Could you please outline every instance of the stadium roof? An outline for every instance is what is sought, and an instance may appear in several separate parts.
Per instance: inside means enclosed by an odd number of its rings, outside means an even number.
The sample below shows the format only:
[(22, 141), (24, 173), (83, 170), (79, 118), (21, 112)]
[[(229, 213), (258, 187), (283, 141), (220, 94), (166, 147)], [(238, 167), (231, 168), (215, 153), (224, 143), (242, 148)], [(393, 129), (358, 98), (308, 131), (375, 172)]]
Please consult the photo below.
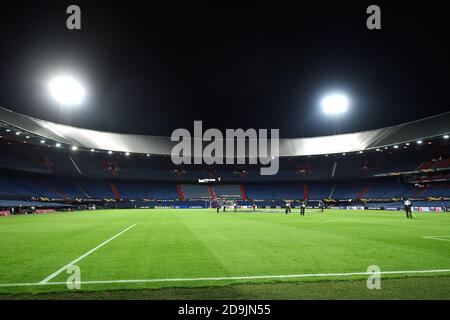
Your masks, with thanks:
[[(416, 121), (379, 129), (354, 133), (306, 138), (296, 138), (280, 139), (280, 156), (299, 156), (332, 154), (363, 151), (406, 143), (422, 139), (424, 140), (450, 134), (450, 112), (442, 114)], [(60, 124), (38, 119), (11, 111), (0, 107), (0, 123), (7, 126), (47, 139), (67, 145), (76, 146), (81, 149), (92, 149), (119, 152), (123, 152), (158, 155), (170, 155), (172, 148), (177, 142), (173, 142), (167, 137), (140, 135), (116, 133), (84, 129)]]

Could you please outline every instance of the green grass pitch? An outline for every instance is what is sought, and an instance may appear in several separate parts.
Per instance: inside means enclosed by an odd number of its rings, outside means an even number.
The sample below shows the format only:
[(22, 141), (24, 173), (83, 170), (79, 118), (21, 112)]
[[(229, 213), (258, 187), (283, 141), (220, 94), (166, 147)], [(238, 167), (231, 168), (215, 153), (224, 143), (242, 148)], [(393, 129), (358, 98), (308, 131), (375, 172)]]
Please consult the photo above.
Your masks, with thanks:
[[(99, 298), (200, 299), (450, 299), (450, 213), (415, 213), (415, 220), (408, 220), (399, 212), (355, 211), (327, 210), (323, 213), (308, 211), (302, 218), (295, 209), (289, 216), (282, 213), (217, 213), (212, 209), (185, 210), (135, 209), (5, 217), (0, 219), (0, 299), (22, 298), (69, 299)], [(69, 276), (64, 267), (73, 261), (81, 269), (81, 290), (69, 290), (65, 283)], [(370, 290), (365, 286), (368, 275), (363, 274), (371, 264), (379, 266), (382, 273), (380, 290)]]

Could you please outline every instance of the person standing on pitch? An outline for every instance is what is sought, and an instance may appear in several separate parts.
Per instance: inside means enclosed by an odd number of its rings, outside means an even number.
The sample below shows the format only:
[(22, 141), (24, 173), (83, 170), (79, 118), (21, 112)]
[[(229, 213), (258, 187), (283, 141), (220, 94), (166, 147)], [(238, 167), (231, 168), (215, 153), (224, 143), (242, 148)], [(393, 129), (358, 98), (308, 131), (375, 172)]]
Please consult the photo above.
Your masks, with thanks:
[(324, 212), (324, 208), (325, 206), (323, 202), (321, 200), (319, 203), (319, 209), (320, 207), (322, 214)]
[(413, 219), (412, 212), (412, 203), (410, 199), (406, 199), (405, 201), (404, 199), (404, 210), (406, 214), (407, 218)]
[(220, 211), (221, 206), (221, 202), (219, 200), (216, 205), (217, 207), (217, 213), (221, 212)]
[(306, 203), (306, 201), (303, 201), (300, 206), (300, 213), (303, 217), (305, 215)]

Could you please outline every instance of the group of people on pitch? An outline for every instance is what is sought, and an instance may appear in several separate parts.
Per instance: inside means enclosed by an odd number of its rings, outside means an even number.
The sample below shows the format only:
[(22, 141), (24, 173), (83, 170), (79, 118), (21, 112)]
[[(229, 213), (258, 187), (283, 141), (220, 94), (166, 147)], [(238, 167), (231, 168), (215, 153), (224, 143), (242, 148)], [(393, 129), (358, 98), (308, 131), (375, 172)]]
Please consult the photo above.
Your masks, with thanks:
[[(226, 203), (221, 201), (217, 201), (216, 204), (216, 212), (219, 213), (222, 209), (222, 212), (226, 212), (227, 207)], [(300, 203), (300, 215), (304, 216), (305, 214), (306, 209), (307, 205), (307, 200), (304, 201)], [(290, 201), (286, 201), (284, 206), (285, 210), (285, 214), (288, 214), (292, 212), (292, 205)], [(325, 207), (324, 203), (321, 201), (319, 201), (319, 208), (323, 213)], [(237, 212), (238, 205), (236, 201), (232, 205), (234, 213), (235, 212)], [(252, 209), (255, 213), (257, 208), (256, 203), (252, 203)]]
[[(407, 198), (408, 199), (403, 199), (403, 202), (404, 210), (408, 219), (413, 219), (412, 212), (412, 203), (411, 199)], [(217, 202), (217, 206), (216, 208), (218, 214), (222, 208), (222, 212), (226, 212), (226, 204), (219, 201)], [(304, 201), (300, 203), (300, 215), (304, 216), (307, 205), (307, 200)], [(291, 202), (287, 201), (284, 206), (285, 208), (285, 214), (289, 214), (292, 210), (292, 206)], [(319, 208), (323, 213), (325, 207), (324, 203), (321, 201), (319, 201)], [(234, 212), (237, 212), (237, 209), (238, 205), (236, 201), (233, 204), (233, 208)], [(257, 204), (253, 203), (252, 208), (255, 213), (256, 210), (256, 205)]]
[[(223, 213), (224, 212), (226, 212), (226, 210), (227, 206), (225, 202), (217, 201), (216, 206), (217, 213), (219, 213), (222, 208)], [(238, 207), (238, 203), (235, 201), (232, 206), (233, 206), (233, 211), (236, 212), (237, 212)], [(252, 208), (255, 213), (256, 209), (257, 208), (255, 203), (252, 203)]]
[[(300, 215), (304, 216), (307, 205), (307, 200), (304, 201), (300, 203)], [(287, 214), (291, 213), (291, 201), (290, 203), (289, 201), (285, 203), (285, 214)], [(324, 212), (325, 205), (324, 204), (322, 201), (319, 201), (319, 210), (320, 208), (321, 212)]]

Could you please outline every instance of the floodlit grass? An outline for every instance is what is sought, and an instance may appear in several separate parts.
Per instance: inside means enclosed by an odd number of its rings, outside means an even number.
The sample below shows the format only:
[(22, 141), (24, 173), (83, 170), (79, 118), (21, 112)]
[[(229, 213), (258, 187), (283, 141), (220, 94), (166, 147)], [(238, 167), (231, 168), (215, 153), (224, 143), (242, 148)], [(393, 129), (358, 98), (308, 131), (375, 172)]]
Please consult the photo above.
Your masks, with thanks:
[[(213, 210), (138, 210), (116, 210), (45, 215), (19, 216), (0, 218), (0, 298), (29, 297), (38, 293), (47, 298), (109, 298), (218, 298), (268, 298), (272, 299), (323, 298), (381, 299), (386, 298), (437, 298), (450, 299), (449, 272), (382, 274), (382, 290), (368, 290), (365, 286), (366, 275), (337, 275), (333, 274), (366, 272), (369, 265), (378, 265), (382, 271), (450, 270), (450, 215), (446, 213), (415, 213), (415, 220), (408, 220), (399, 212), (353, 211), (326, 210), (324, 214), (310, 211), (302, 218), (297, 212), (289, 215), (282, 213), (217, 213)], [(133, 225), (135, 226), (92, 252), (76, 263), (81, 269), (81, 290), (69, 290), (65, 284), (35, 285), (53, 273)], [(239, 277), (299, 275), (327, 274), (320, 276), (281, 278), (233, 278)], [(69, 275), (64, 271), (48, 281), (64, 283)], [(2, 286), (5, 284), (29, 284), (18, 286)], [(147, 280), (132, 283), (128, 280)]]

